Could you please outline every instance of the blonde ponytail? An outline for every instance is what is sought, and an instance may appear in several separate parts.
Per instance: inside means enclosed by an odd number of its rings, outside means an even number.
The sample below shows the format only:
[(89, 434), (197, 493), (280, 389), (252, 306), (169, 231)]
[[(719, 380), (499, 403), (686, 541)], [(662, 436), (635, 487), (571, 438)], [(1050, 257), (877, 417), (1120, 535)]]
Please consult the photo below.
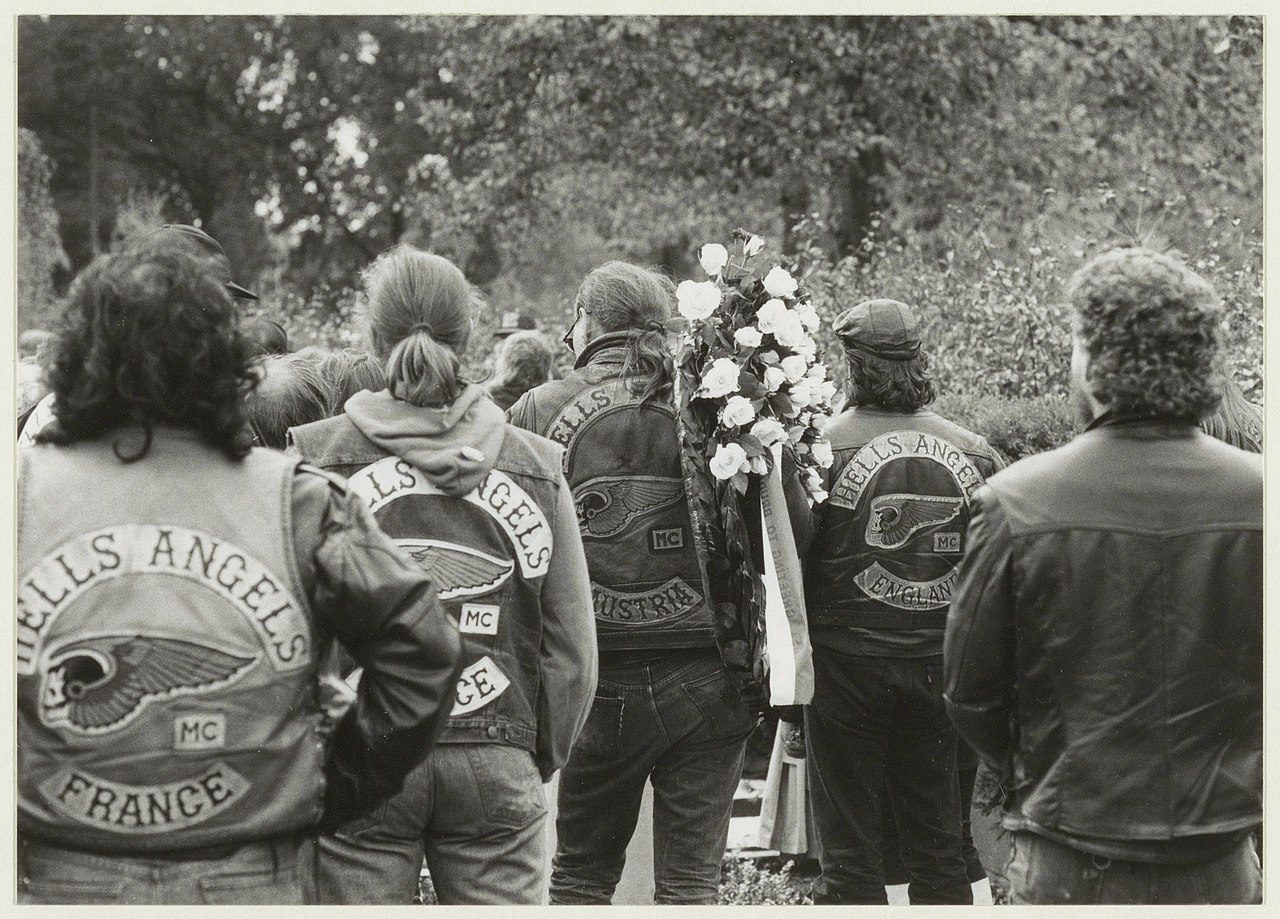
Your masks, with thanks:
[(459, 358), (452, 349), (436, 340), (425, 326), (419, 326), (393, 348), (386, 365), (389, 390), (393, 396), (420, 407), (450, 403), (455, 400), (463, 387), (458, 378)]

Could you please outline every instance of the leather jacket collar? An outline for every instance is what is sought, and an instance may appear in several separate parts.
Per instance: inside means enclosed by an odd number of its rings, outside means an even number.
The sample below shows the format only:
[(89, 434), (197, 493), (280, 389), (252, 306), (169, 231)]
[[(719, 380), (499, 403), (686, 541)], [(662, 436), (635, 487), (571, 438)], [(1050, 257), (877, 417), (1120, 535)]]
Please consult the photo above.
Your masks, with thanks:
[(603, 334), (592, 340), (575, 360), (574, 369), (580, 369), (590, 364), (599, 363), (621, 363), (623, 358), (622, 350), (629, 341), (641, 332), (634, 330), (624, 330)]
[(1086, 426), (1085, 431), (1091, 431), (1102, 428), (1130, 428), (1135, 427), (1177, 429), (1184, 429), (1195, 425), (1194, 420), (1168, 415), (1160, 415), (1148, 413), (1126, 412), (1115, 410), (1106, 410), (1097, 416)]

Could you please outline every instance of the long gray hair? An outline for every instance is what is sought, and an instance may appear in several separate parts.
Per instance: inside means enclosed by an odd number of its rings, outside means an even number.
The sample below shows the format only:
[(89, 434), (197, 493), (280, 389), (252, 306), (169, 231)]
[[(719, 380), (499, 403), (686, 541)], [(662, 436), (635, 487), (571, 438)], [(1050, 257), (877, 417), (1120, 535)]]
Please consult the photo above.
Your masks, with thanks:
[(610, 261), (590, 272), (581, 284), (576, 297), (576, 306), (595, 319), (604, 332), (628, 331), (638, 333), (630, 337), (623, 368), (623, 376), (639, 385), (643, 401), (670, 395), (674, 372), (674, 364), (666, 327), (676, 301), (674, 283), (659, 271), (620, 261)]

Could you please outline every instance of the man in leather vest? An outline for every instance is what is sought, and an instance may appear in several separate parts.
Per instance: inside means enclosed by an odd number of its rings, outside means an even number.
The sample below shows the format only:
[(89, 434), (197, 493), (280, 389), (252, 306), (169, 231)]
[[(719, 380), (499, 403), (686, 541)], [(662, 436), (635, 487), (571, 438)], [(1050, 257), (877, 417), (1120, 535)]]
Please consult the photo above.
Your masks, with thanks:
[[(542, 435), (565, 448), (564, 473), (573, 492), (588, 565), (600, 653), (599, 682), (591, 712), (560, 779), (551, 903), (609, 904), (624, 867), (626, 850), (636, 826), (645, 782), (654, 787), (655, 900), (660, 903), (714, 903), (733, 799), (753, 721), (720, 658), (691, 533), (669, 385), (661, 392), (660, 378), (670, 381), (670, 351), (661, 324), (675, 303), (671, 281), (637, 266), (613, 262), (589, 274), (578, 294), (578, 314), (566, 340), (578, 356), (572, 373), (529, 391), (509, 412), (512, 423)], [(644, 374), (626, 372), (644, 363), (653, 371), (665, 362), (668, 369)]]
[(1260, 903), (1262, 878), (1250, 837), (1262, 820), (1262, 540), (1263, 470), (1261, 458), (1211, 438), (1196, 423), (1217, 406), (1220, 303), (1208, 284), (1177, 261), (1147, 250), (1127, 248), (1103, 255), (1076, 273), (1067, 290), (1073, 318), (1072, 394), (1082, 433), (1060, 449), (1021, 460), (974, 495), (969, 547), (954, 596), (945, 647), (948, 708), (960, 732), (1004, 779), (1004, 826), (1013, 831), (1013, 855), (1007, 871), (1013, 903)]
[[(135, 248), (95, 260), (74, 284), (50, 370), (54, 418), (19, 455), (17, 630), (18, 770), (21, 900), (36, 903), (295, 903), (313, 900), (314, 830), (373, 810), (394, 791), (444, 723), (459, 651), (458, 631), (445, 617), (427, 577), (400, 554), (343, 482), (274, 451), (251, 448), (242, 393), (252, 384), (251, 357), (222, 278), (189, 254)], [(316, 670), (335, 637), (366, 667), (355, 704), (333, 729), (343, 751), (327, 762)]]
[(814, 893), (817, 903), (886, 903), (881, 813), (884, 794), (897, 827), (912, 903), (968, 903), (973, 901), (963, 854), (955, 733), (946, 716), (941, 695), (942, 640), (952, 588), (965, 545), (969, 495), (1003, 462), (985, 440), (924, 408), (935, 396), (912, 310), (896, 300), (874, 300), (857, 305), (836, 318), (833, 328), (844, 344), (850, 371), (848, 407), (826, 429), (836, 460), (828, 471), (828, 500), (819, 507), (806, 567), (806, 598), (815, 668), (815, 693), (805, 717), (814, 811), (821, 844), (822, 877)]

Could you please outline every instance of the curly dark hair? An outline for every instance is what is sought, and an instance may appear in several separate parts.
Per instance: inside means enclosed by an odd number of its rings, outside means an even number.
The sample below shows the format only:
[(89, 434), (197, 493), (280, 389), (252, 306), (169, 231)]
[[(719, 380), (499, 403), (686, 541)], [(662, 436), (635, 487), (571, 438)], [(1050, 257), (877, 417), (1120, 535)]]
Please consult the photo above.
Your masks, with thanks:
[(246, 456), (253, 442), (245, 410), (245, 396), (257, 382), (251, 367), (251, 346), (240, 332), (233, 301), (221, 282), (193, 257), (179, 253), (150, 253), (143, 250), (101, 255), (74, 281), (53, 350), (47, 379), (54, 393), (54, 420), (39, 433), (37, 441), (66, 445), (130, 426), (142, 427), (143, 437), (140, 448), (123, 453), (118, 439), (112, 449), (125, 463), (141, 459), (150, 448), (153, 425), (168, 425), (197, 431), (203, 441), (235, 460)]
[(907, 413), (914, 412), (936, 400), (936, 390), (930, 374), (928, 353), (922, 349), (912, 359), (896, 360), (879, 357), (854, 346), (846, 345), (845, 354), (849, 370), (846, 392), (850, 403), (859, 406), (867, 405)]
[(1105, 253), (1078, 270), (1068, 282), (1067, 297), (1073, 312), (1074, 330), (1090, 358), (1085, 381), (1096, 399), (1113, 411), (1179, 418), (1195, 422), (1218, 407), (1221, 397), (1221, 380), (1215, 372), (1219, 349), (1221, 303), (1208, 283), (1177, 260), (1143, 248), (1124, 248)]

